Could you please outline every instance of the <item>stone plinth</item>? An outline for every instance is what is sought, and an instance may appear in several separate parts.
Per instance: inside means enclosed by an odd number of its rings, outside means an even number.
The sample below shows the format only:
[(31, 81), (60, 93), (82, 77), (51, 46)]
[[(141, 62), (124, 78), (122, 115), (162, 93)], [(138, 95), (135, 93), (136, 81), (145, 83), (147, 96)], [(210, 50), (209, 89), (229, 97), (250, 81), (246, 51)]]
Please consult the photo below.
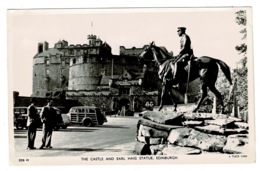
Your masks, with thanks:
[(173, 112), (169, 111), (160, 112), (156, 111), (148, 111), (143, 113), (143, 117), (138, 121), (137, 128), (136, 139), (137, 143), (136, 148), (137, 154), (144, 155), (148, 154), (157, 155), (183, 155), (198, 154), (210, 152), (225, 153), (246, 153), (248, 145), (248, 131), (249, 127), (247, 123), (242, 122), (241, 119), (222, 114), (198, 113)]

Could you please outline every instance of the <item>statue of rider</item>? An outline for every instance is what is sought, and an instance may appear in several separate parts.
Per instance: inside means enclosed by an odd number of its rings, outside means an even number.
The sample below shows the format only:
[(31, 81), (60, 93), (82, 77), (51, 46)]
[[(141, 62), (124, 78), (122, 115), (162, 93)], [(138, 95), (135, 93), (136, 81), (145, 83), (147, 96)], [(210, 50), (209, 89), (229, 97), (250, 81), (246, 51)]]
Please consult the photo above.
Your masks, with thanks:
[(193, 57), (193, 50), (191, 46), (191, 42), (190, 38), (186, 33), (186, 28), (184, 27), (178, 27), (177, 32), (179, 36), (180, 38), (181, 36), (180, 43), (180, 50), (179, 54), (175, 57), (176, 59), (175, 65), (175, 69), (173, 73), (173, 78), (175, 81), (178, 76), (178, 68), (181, 67), (185, 67), (185, 66), (189, 60)]

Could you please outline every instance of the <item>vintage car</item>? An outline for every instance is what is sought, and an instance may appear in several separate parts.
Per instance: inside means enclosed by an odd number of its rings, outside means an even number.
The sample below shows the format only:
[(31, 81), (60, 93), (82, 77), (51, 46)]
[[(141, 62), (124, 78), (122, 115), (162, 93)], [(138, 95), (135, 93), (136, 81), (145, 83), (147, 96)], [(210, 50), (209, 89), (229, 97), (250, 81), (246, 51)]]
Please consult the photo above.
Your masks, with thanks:
[[(27, 114), (27, 107), (22, 106), (20, 107), (14, 107), (14, 126), (18, 129), (27, 129), (27, 121), (28, 117)], [(67, 127), (70, 123), (69, 116), (68, 118), (67, 114), (62, 114), (60, 109), (59, 109), (56, 107), (53, 108), (55, 109), (57, 114), (56, 117), (56, 123), (54, 128), (55, 130), (59, 130), (60, 128), (64, 129), (68, 128)], [(37, 120), (37, 127), (42, 127), (42, 123), (40, 117), (40, 113), (42, 108), (41, 107), (37, 107), (38, 112), (39, 116)]]
[(84, 124), (82, 125), (89, 127), (87, 126), (103, 125), (106, 121), (107, 123), (107, 119), (105, 115), (105, 114), (100, 111), (100, 108), (93, 106), (74, 106), (76, 107), (72, 107), (67, 115), (68, 115), (72, 124)]
[[(68, 114), (65, 114), (61, 113), (62, 108), (54, 107), (53, 107), (55, 110), (57, 115), (56, 116), (56, 120), (55, 124), (56, 123), (54, 127), (54, 130), (59, 130), (60, 128), (65, 129), (69, 126), (70, 122), (70, 120), (68, 116), (66, 115)], [(42, 109), (41, 107), (37, 107), (37, 109), (40, 117), (40, 113)], [(39, 126), (42, 126), (42, 122), (41, 125)]]

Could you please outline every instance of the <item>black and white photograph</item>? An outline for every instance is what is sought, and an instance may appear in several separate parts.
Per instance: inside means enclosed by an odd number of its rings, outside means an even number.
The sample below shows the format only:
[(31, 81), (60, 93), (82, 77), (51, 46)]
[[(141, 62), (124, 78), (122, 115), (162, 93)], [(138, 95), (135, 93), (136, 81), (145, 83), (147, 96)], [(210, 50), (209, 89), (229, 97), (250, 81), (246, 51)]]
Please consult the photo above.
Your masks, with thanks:
[(253, 163), (256, 157), (254, 96), (252, 7), (235, 7), (157, 8), (120, 8), (70, 9), (11, 9), (7, 10), (8, 94), (9, 98), (8, 125), (10, 165), (19, 166), (28, 165), (32, 166), (43, 165), (73, 165), (154, 164), (202, 164)]

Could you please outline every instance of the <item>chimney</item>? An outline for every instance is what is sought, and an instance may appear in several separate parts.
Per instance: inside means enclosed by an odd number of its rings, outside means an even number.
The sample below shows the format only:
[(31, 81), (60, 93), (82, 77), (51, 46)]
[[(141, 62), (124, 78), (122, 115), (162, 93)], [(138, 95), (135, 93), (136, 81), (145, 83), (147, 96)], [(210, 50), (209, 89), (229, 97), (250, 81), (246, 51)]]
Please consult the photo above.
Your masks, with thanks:
[(44, 51), (47, 51), (49, 47), (49, 46), (48, 42), (45, 41), (43, 46), (45, 47), (43, 47)]
[(43, 43), (38, 43), (38, 53), (42, 53), (43, 51)]

